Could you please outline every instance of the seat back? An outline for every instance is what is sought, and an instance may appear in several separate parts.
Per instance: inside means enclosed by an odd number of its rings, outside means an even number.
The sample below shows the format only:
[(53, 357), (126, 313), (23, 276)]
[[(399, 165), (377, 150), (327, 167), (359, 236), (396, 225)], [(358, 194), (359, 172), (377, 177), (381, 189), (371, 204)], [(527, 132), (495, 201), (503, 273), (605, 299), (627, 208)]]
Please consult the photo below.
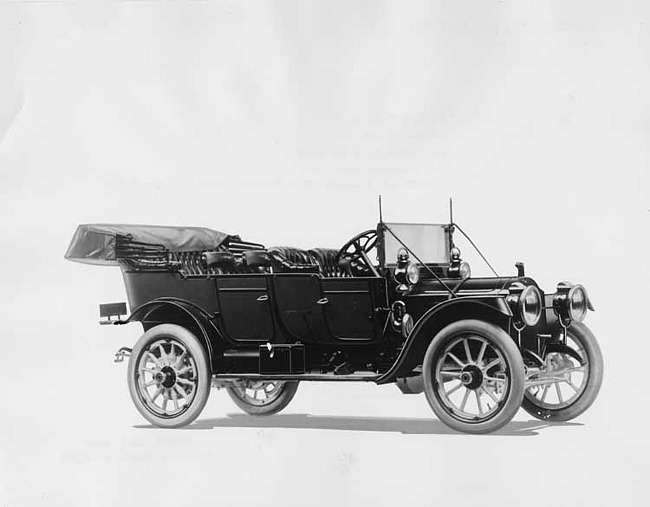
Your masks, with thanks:
[(319, 272), (319, 267), (312, 259), (307, 251), (298, 248), (290, 247), (271, 247), (267, 250), (271, 258), (273, 270), (275, 272)]
[(272, 265), (275, 272), (310, 272), (319, 273), (323, 276), (328, 277), (338, 277), (349, 276), (336, 262), (337, 249), (317, 248), (306, 250), (290, 247), (270, 247), (268, 251), (273, 261)]
[(336, 258), (338, 252), (336, 249), (322, 248), (309, 249), (309, 253), (314, 261), (318, 264), (321, 274), (326, 277), (342, 277), (349, 276), (347, 272), (337, 263)]

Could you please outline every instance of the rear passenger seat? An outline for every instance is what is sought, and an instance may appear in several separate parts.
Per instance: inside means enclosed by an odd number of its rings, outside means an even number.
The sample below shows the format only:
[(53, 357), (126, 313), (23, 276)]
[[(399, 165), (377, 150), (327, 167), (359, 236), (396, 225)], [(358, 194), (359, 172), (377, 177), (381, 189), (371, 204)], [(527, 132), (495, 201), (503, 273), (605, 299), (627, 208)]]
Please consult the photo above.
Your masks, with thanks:
[[(351, 276), (336, 263), (336, 256), (338, 252), (336, 249), (318, 248), (307, 250), (291, 247), (271, 247), (266, 250), (271, 258), (273, 271), (281, 273), (318, 273), (325, 277), (345, 277)], [(185, 275), (192, 275), (249, 273), (258, 271), (248, 267), (240, 261), (235, 263), (232, 267), (224, 270), (216, 267), (206, 267), (202, 258), (203, 252), (169, 252), (168, 257), (169, 261), (178, 263), (181, 272)]]

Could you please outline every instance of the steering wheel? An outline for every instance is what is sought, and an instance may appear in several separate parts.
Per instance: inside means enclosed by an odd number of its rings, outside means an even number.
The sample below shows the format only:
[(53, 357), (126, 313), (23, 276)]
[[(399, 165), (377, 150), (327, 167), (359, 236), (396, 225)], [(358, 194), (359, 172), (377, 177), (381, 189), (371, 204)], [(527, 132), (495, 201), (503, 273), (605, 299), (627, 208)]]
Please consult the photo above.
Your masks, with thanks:
[(369, 273), (379, 277), (379, 275), (369, 258), (368, 255), (375, 246), (378, 238), (377, 232), (374, 228), (361, 233), (355, 236), (346, 243), (339, 251), (336, 256), (336, 263), (340, 262), (349, 263), (350, 269), (354, 275), (363, 276)]

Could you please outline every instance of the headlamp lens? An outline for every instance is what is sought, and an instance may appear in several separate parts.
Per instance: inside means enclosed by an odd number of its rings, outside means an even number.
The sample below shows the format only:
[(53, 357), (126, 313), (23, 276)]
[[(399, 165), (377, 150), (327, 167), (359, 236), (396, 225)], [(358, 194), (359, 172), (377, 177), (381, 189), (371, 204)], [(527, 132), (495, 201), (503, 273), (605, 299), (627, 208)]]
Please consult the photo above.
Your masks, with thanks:
[(576, 285), (571, 290), (568, 297), (569, 315), (573, 322), (582, 322), (586, 316), (587, 310), (587, 299), (586, 290), (580, 285)]
[(415, 285), (419, 280), (420, 278), (420, 269), (418, 265), (414, 263), (410, 263), (407, 268), (407, 277), (408, 281), (411, 285)]
[(525, 324), (529, 326), (533, 326), (537, 324), (541, 316), (542, 306), (541, 295), (538, 289), (533, 286), (527, 286), (522, 293), (520, 297), (520, 310), (522, 319)]

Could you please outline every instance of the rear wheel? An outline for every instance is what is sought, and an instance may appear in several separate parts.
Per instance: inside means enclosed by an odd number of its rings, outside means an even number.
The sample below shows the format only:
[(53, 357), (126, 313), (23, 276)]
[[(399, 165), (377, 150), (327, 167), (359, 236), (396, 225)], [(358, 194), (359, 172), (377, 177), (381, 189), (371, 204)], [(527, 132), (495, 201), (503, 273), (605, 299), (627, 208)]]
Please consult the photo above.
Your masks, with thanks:
[(525, 384), (524, 365), (519, 350), (510, 336), (499, 327), (479, 320), (463, 320), (447, 326), (435, 336), (426, 353), (423, 365), (424, 388), (427, 399), (437, 417), (454, 430), (470, 433), (487, 433), (499, 429), (512, 419), (521, 405)]
[(526, 390), (522, 404), (522, 408), (531, 415), (541, 420), (556, 421), (568, 421), (582, 414), (593, 404), (601, 387), (603, 375), (603, 360), (601, 351), (594, 335), (585, 325), (576, 323), (567, 329), (566, 349), (550, 352), (544, 357), (546, 365), (546, 373), (557, 381), (530, 387)]
[(284, 381), (238, 381), (234, 385), (227, 387), (227, 392), (236, 405), (245, 412), (251, 415), (270, 415), (278, 413), (285, 408), (291, 401), (295, 395), (298, 387), (298, 382)]
[(130, 395), (137, 409), (145, 419), (156, 426), (170, 428), (185, 426), (195, 420), (204, 408), (210, 392), (210, 380), (211, 374), (206, 351), (195, 335), (185, 328), (174, 324), (161, 324), (150, 329), (141, 336), (133, 350), (129, 361), (127, 378)]

